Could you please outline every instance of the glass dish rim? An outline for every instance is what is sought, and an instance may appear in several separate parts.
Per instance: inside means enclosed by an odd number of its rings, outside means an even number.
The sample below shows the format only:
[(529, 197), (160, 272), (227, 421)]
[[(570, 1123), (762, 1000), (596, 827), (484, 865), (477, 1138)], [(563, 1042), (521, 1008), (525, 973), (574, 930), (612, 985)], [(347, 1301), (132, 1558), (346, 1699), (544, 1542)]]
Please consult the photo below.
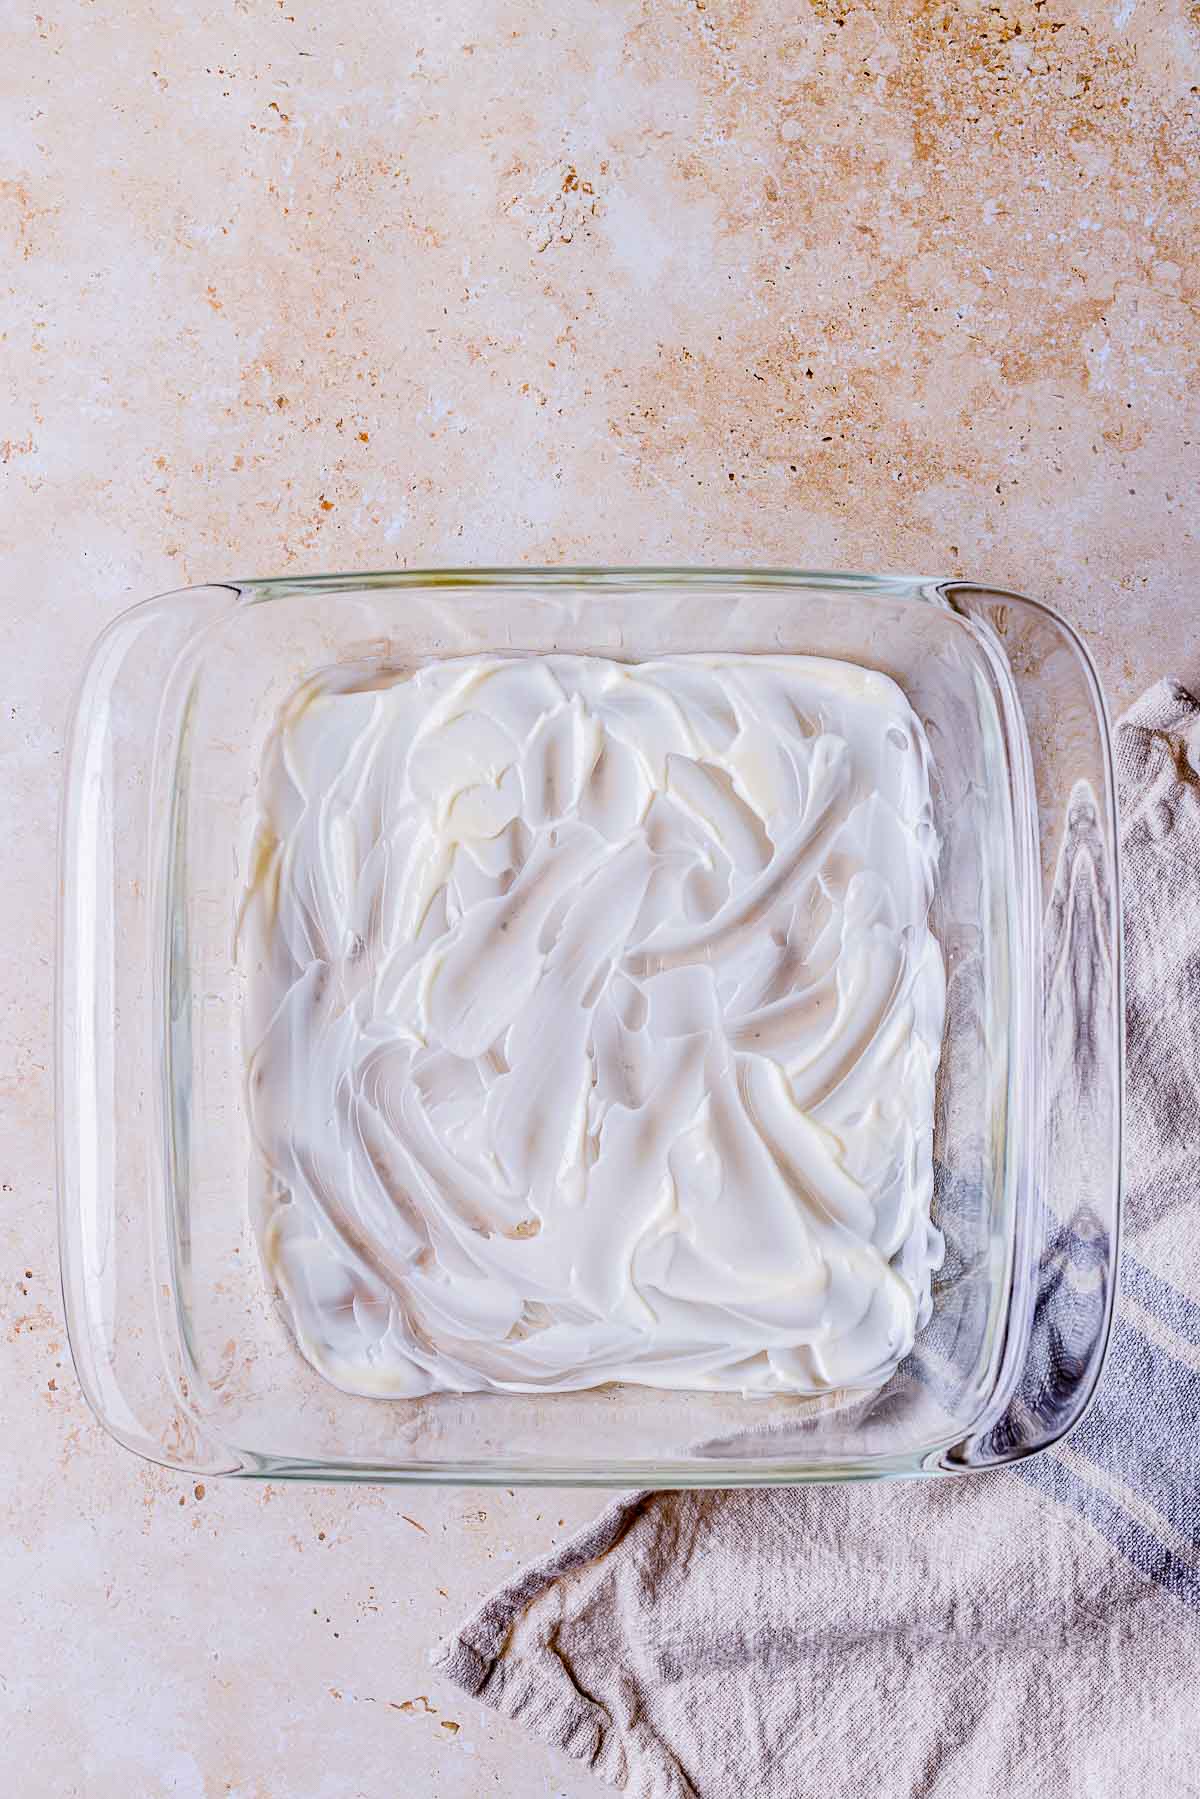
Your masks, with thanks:
[[(197, 582), (138, 601), (118, 614), (90, 649), (71, 715), (72, 743), (82, 719), (85, 687), (101, 642), (132, 614), (204, 593), (230, 595), (229, 612), (293, 595), (366, 591), (603, 588), (615, 593), (634, 588), (723, 588), (816, 590), (871, 595), (913, 605), (932, 605), (961, 617), (955, 596), (977, 594), (1014, 602), (1045, 618), (1060, 632), (1079, 661), (1097, 725), (1105, 785), (1103, 810), (1110, 837), (1115, 928), (1112, 946), (1116, 1011), (1115, 1073), (1115, 1164), (1111, 1174), (1112, 1223), (1106, 1303), (1090, 1383), (1066, 1422), (1032, 1448), (1021, 1446), (1010, 1461), (1049, 1449), (1075, 1429), (1093, 1404), (1102, 1378), (1119, 1286), (1124, 1176), (1121, 1154), (1124, 1102), (1123, 953), (1120, 906), (1120, 858), (1114, 745), (1109, 711), (1094, 660), (1080, 633), (1055, 607), (1028, 594), (961, 577), (874, 573), (749, 565), (654, 565), (468, 566), (447, 564), (410, 569), (366, 570)], [(677, 1471), (638, 1459), (594, 1465), (541, 1458), (539, 1466), (467, 1461), (378, 1465), (346, 1459), (280, 1458), (228, 1445), (240, 1465), (218, 1470), (226, 1477), (448, 1485), (518, 1485), (691, 1488), (789, 1484), (974, 1472), (946, 1461), (943, 1453), (964, 1436), (963, 1427), (907, 1456), (876, 1456), (819, 1465), (780, 1461), (680, 1464)], [(75, 1338), (80, 1324), (69, 1288), (67, 1262), (71, 1223), (64, 1138), (66, 1121), (62, 1006), (64, 885), (60, 880), (56, 1005), (56, 1135), (62, 1291), (72, 1361), (90, 1407), (108, 1434), (125, 1441), (84, 1371)], [(60, 821), (60, 869), (67, 855), (65, 828), (75, 780), (70, 767), (63, 785)], [(128, 1445), (148, 1460), (158, 1460), (139, 1445)], [(182, 1468), (164, 1455), (159, 1465)]]

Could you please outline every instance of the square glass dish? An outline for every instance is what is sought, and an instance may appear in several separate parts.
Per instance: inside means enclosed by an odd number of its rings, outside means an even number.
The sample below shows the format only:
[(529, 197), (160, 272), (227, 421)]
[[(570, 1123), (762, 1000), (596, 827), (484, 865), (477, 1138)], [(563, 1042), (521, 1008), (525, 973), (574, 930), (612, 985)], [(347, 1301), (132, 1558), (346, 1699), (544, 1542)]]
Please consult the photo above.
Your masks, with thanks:
[[(791, 572), (490, 569), (252, 581), (186, 590), (133, 608), (96, 644), (74, 712), (61, 834), (58, 1041), (60, 1231), (64, 1294), (74, 1362), (91, 1406), (116, 1439), (147, 1458), (204, 1475), (599, 1485), (728, 1485), (966, 1471), (1017, 1459), (1056, 1441), (1081, 1415), (1099, 1379), (1113, 1298), (1119, 1203), (1121, 1052), (1117, 839), (1110, 739), (1095, 669), (1073, 629), (1038, 602), (960, 582)], [(368, 683), (451, 656), (585, 654), (631, 663), (692, 653), (829, 656), (889, 675), (902, 689), (928, 734), (939, 867), (931, 923), (946, 963), (947, 1003), (933, 1127), (933, 1218), (947, 1242), (928, 1322), (896, 1372), (871, 1392), (757, 1396), (615, 1384), (563, 1393), (448, 1393), (384, 1399), (342, 1392), (311, 1367), (293, 1343), (258, 1249), (251, 1198), (257, 1173), (246, 1078), (247, 971), (238, 952), (239, 918), (255, 855), (258, 787), (271, 733), (292, 696), (318, 677)]]

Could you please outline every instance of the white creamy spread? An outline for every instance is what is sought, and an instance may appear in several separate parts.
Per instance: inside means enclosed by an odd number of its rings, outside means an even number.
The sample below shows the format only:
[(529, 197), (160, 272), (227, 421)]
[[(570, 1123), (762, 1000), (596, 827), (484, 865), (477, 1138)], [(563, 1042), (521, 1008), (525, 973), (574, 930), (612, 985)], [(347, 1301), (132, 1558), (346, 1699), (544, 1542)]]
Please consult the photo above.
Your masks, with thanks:
[(925, 736), (901, 690), (888, 678), (845, 663), (794, 656), (687, 655), (628, 665), (595, 657), (552, 655), (441, 661), (349, 691), (318, 681), (295, 698), (274, 733), (261, 784), (257, 866), (248, 905), (251, 1122), (268, 1171), (260, 1221), (264, 1254), (303, 1354), (340, 1389), (387, 1396), (488, 1389), (562, 1391), (614, 1381), (759, 1393), (810, 1393), (886, 1379), (926, 1319), (942, 1240), (930, 1221), (934, 1087), (944, 1015), (944, 963), (928, 922), (937, 858)]

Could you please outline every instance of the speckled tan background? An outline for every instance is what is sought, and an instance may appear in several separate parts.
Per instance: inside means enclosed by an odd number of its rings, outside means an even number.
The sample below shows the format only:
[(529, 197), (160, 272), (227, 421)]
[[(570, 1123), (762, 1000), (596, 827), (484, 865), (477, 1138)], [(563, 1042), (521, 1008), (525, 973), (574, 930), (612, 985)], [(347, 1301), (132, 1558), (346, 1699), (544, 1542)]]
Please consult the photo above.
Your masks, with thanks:
[(1118, 706), (1159, 671), (1200, 675), (1196, 524), (1200, 272), (1194, 214), (1200, 135), (1200, 11), (1183, 0), (848, 5), (842, 0), (570, 0), (564, 5), (237, 0), (232, 5), (7, 1), (0, 10), (0, 533), (3, 541), (2, 1246), (0, 1742), (22, 1798), (185, 1799), (585, 1798), (593, 1781), (437, 1686), (425, 1650), (502, 1573), (596, 1509), (589, 1496), (197, 1487), (139, 1465), (103, 1439), (77, 1395), (64, 1342), (55, 1271), (50, 1050), (54, 812), (64, 717), (89, 641), (124, 604), (160, 589), (230, 575), (463, 561), (744, 561), (971, 573), (1051, 599), (1085, 629)]

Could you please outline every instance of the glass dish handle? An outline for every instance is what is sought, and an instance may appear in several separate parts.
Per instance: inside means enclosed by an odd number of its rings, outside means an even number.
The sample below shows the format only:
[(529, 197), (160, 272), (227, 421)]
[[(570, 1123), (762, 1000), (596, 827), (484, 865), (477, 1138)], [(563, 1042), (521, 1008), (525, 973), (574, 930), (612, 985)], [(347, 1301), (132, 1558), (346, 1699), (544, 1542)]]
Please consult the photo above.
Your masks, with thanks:
[(1102, 694), (1088, 653), (1069, 625), (1031, 600), (974, 588), (949, 587), (945, 596), (996, 641), (1005, 655), (1027, 720), (1042, 843), (1043, 947), (1036, 1027), (1040, 1040), (1030, 1111), (1037, 1152), (1026, 1168), (1017, 1225), (1016, 1278), (1027, 1289), (1015, 1296), (998, 1392), (976, 1429), (944, 1454), (946, 1470), (978, 1469), (1012, 1461), (1054, 1444), (1083, 1417), (1098, 1383), (1111, 1321), (1116, 1282), (1119, 1209), (1123, 1042), (1121, 1000), (1118, 834), (1114, 776)]

